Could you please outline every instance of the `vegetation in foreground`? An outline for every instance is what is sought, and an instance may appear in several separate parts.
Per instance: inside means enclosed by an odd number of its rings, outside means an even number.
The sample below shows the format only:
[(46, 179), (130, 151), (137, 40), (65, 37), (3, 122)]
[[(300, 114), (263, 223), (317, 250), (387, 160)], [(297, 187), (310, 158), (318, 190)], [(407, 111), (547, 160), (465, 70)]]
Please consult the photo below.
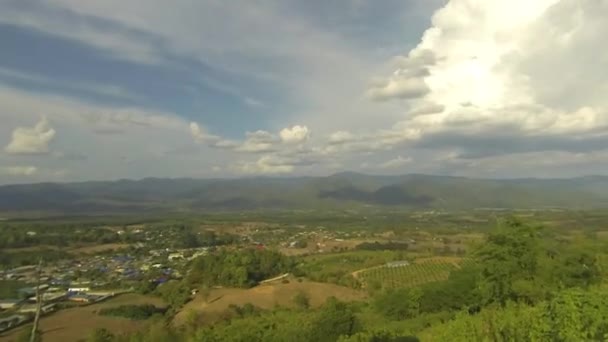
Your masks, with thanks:
[[(181, 276), (166, 278), (165, 269), (152, 269), (137, 278), (110, 284), (114, 286), (131, 286), (138, 292), (162, 298), (167, 307), (130, 303), (90, 309), (92, 317), (118, 324), (128, 324), (131, 328), (90, 331), (90, 341), (395, 341), (436, 340), (462, 341), (553, 340), (558, 341), (603, 340), (607, 332), (604, 306), (592, 303), (605, 303), (605, 277), (607, 245), (603, 240), (602, 213), (522, 212), (517, 215), (544, 223), (545, 229), (515, 219), (504, 222), (491, 233), (485, 232), (491, 214), (477, 212), (454, 214), (424, 212), (405, 215), (398, 229), (390, 228), (403, 218), (399, 214), (381, 213), (367, 218), (347, 213), (319, 217), (293, 214), (306, 225), (282, 215), (271, 215), (272, 221), (265, 223), (239, 223), (270, 218), (252, 212), (235, 219), (230, 216), (205, 217), (206, 222), (170, 220), (143, 225), (136, 223), (107, 224), (86, 222), (95, 233), (82, 229), (75, 230), (67, 243), (69, 248), (105, 241), (129, 244), (127, 252), (134, 258), (149, 258), (150, 252), (161, 247), (206, 249), (208, 253), (189, 259), (179, 259), (169, 264)], [(2, 257), (19, 267), (22, 253), (30, 258), (41, 251), (51, 256), (59, 249), (53, 236), (76, 227), (61, 223), (49, 226), (11, 220), (5, 224), (13, 228), (1, 231), (14, 239)], [(339, 297), (350, 302), (321, 298), (308, 291), (309, 280), (344, 285), (361, 296)], [(246, 298), (281, 286), (259, 285), (261, 281), (286, 273), (292, 274), (276, 282), (294, 282), (284, 286), (280, 303), (265, 294), (265, 302)], [(13, 299), (25, 284), (18, 280), (0, 281), (0, 296)], [(231, 302), (231, 295), (221, 299), (210, 297), (209, 293), (228, 293), (232, 290), (242, 292), (238, 302)], [(307, 249), (302, 255), (276, 252), (293, 241), (293, 249)], [(96, 276), (103, 280), (103, 273), (75, 272), (74, 278)], [(84, 261), (69, 249), (60, 259)], [(150, 262), (166, 262), (169, 253), (152, 258)], [(196, 305), (224, 310), (218, 313), (196, 309)], [(43, 331), (42, 340), (53, 341), (54, 335)], [(186, 305), (192, 298), (192, 289), (199, 289), (198, 298)], [(52, 315), (68, 317), (73, 308)], [(97, 252), (112, 260), (112, 252)], [(426, 226), (439, 226), (432, 231)], [(100, 326), (86, 325), (91, 330)], [(150, 244), (145, 248), (133, 246)]]
[(369, 302), (346, 303), (330, 300), (318, 310), (309, 309), (301, 295), (293, 299), (298, 303), (294, 309), (257, 310), (250, 307), (224, 322), (211, 326), (202, 326), (196, 320), (179, 328), (174, 328), (161, 322), (146, 330), (135, 334), (114, 336), (110, 333), (97, 331), (91, 335), (91, 341), (363, 341), (411, 341), (424, 340), (451, 341), (516, 341), (533, 340), (562, 341), (605, 340), (608, 336), (608, 292), (602, 283), (605, 247), (600, 243), (589, 241), (573, 244), (555, 238), (541, 228), (510, 220), (488, 235), (487, 241), (475, 249), (469, 256), (472, 261), (451, 272), (447, 280), (425, 284), (418, 287), (379, 288)]

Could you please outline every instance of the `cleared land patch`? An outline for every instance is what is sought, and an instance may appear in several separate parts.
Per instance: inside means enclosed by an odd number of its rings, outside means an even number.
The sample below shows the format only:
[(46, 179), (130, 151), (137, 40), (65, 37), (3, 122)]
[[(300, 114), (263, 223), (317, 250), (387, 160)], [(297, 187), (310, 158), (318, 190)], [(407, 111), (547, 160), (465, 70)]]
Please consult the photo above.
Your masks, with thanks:
[(208, 320), (219, 319), (229, 308), (230, 304), (241, 306), (250, 303), (263, 309), (271, 309), (278, 305), (286, 307), (294, 307), (293, 299), (298, 293), (303, 292), (309, 297), (311, 307), (317, 307), (323, 304), (329, 297), (333, 296), (342, 301), (352, 301), (363, 300), (367, 296), (365, 292), (359, 291), (338, 285), (314, 282), (304, 280), (300, 282), (292, 278), (289, 283), (272, 283), (260, 285), (250, 289), (221, 288), (211, 290), (206, 300), (200, 293), (190, 302), (184, 306), (174, 319), (174, 324), (179, 325), (184, 323), (192, 312), (201, 314)]
[[(161, 299), (137, 294), (124, 294), (108, 300), (102, 303), (62, 310), (41, 318), (40, 323), (40, 328), (43, 334), (43, 341), (48, 342), (55, 342), (76, 341), (86, 339), (91, 332), (99, 328), (105, 328), (117, 334), (133, 332), (145, 326), (144, 322), (121, 318), (101, 316), (97, 314), (98, 309), (123, 305), (130, 305), (151, 304), (159, 306), (166, 305)], [(15, 341), (22, 331), (31, 329), (31, 325), (28, 324), (21, 327), (11, 330), (4, 334), (0, 335), (0, 342)]]
[(125, 249), (129, 247), (129, 244), (115, 243), (109, 244), (101, 244), (81, 247), (72, 249), (68, 251), (73, 254), (91, 254), (105, 252), (115, 250)]

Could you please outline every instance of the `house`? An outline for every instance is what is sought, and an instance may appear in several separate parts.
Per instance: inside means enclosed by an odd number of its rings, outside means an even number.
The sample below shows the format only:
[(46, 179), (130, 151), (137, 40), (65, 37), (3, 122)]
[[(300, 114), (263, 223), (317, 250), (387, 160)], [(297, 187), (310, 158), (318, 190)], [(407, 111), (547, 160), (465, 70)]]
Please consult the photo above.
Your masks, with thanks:
[[(38, 305), (36, 304), (25, 304), (20, 307), (18, 311), (21, 313), (34, 313), (37, 311)], [(45, 314), (54, 310), (55, 308), (55, 304), (49, 304), (41, 307), (41, 312)]]
[(15, 299), (7, 299), (5, 300), (0, 300), (0, 309), (7, 310), (13, 309), (17, 307), (22, 301), (23, 300)]
[(69, 297), (67, 298), (71, 301), (84, 303), (88, 303), (92, 300), (91, 299), (88, 295), (84, 294), (77, 294)]
[[(62, 300), (66, 298), (67, 294), (66, 292), (48, 292), (48, 291), (41, 294), (41, 298), (44, 303), (51, 302), (56, 302)], [(36, 296), (33, 296), (27, 299), (31, 302), (36, 302)]]
[[(25, 297), (27, 297), (32, 296), (36, 294), (36, 287), (25, 287), (18, 290), (19, 294)], [(49, 285), (43, 284), (44, 285), (39, 285), (38, 288), (41, 291), (46, 291), (49, 287)]]

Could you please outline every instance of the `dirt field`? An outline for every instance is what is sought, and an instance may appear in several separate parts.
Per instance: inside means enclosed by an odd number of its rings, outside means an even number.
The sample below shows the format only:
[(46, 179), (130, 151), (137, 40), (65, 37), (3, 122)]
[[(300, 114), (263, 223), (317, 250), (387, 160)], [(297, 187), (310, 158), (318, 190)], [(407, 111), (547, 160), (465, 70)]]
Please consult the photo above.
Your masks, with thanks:
[(330, 253), (342, 250), (354, 250), (356, 246), (365, 242), (370, 243), (378, 242), (382, 243), (387, 241), (380, 239), (347, 239), (343, 240), (327, 239), (312, 239), (306, 243), (309, 245), (305, 248), (296, 248), (280, 247), (279, 251), (285, 255), (292, 256), (296, 256), (308, 254), (326, 253)]
[(116, 250), (128, 248), (130, 244), (111, 243), (113, 244), (104, 244), (88, 246), (78, 248), (70, 249), (69, 252), (73, 254), (90, 254), (108, 251), (111, 250)]
[(308, 295), (311, 307), (317, 307), (323, 304), (329, 296), (334, 296), (343, 301), (354, 301), (363, 299), (368, 295), (364, 292), (349, 288), (332, 284), (321, 283), (306, 281), (299, 282), (295, 279), (290, 279), (290, 283), (284, 284), (280, 282), (271, 284), (265, 284), (249, 289), (213, 289), (206, 302), (200, 294), (192, 301), (185, 306), (177, 315), (174, 320), (174, 324), (179, 325), (184, 323), (188, 316), (191, 312), (202, 313), (208, 323), (214, 316), (217, 320), (227, 309), (231, 303), (240, 306), (249, 303), (264, 309), (271, 309), (278, 305), (286, 307), (293, 307), (293, 297), (301, 291)]
[(45, 245), (39, 245), (37, 246), (26, 247), (12, 248), (5, 248), (1, 251), (8, 253), (31, 252), (35, 252), (43, 250), (57, 250), (61, 249), (55, 246)]
[[(96, 329), (101, 328), (105, 328), (116, 334), (135, 331), (141, 328), (145, 323), (144, 321), (134, 321), (119, 318), (100, 316), (96, 314), (96, 311), (102, 308), (130, 304), (153, 304), (159, 306), (165, 305), (162, 299), (135, 294), (124, 294), (116, 297), (102, 303), (86, 306), (62, 310), (40, 319), (40, 327), (43, 333), (43, 342), (59, 342), (76, 341), (87, 338), (90, 333)], [(14, 341), (21, 334), (24, 329), (31, 329), (31, 325), (26, 325), (0, 335), (0, 342)]]
[[(72, 254), (78, 255), (81, 254), (91, 254), (113, 250), (125, 249), (129, 247), (129, 244), (111, 243), (113, 244), (103, 244), (69, 248), (65, 250)], [(55, 246), (43, 245), (38, 246), (16, 248), (9, 248), (2, 250), (7, 253), (30, 252), (34, 252), (42, 250), (59, 250), (62, 248)]]

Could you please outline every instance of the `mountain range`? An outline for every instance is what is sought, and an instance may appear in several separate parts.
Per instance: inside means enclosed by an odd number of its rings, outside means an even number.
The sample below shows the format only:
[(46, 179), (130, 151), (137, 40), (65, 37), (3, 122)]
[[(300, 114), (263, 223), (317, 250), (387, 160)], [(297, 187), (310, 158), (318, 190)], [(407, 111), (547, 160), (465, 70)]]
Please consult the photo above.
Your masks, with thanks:
[(432, 209), (459, 210), (478, 208), (543, 208), (554, 207), (584, 209), (599, 208), (608, 208), (608, 176), (592, 176), (564, 179), (478, 179), (459, 177), (412, 174), (396, 176), (381, 176), (346, 172), (323, 177), (216, 179), (171, 179), (149, 178), (138, 180), (103, 181), (70, 183), (43, 183), (0, 186), (0, 212), (47, 211), (76, 214), (120, 212), (253, 210), (262, 209), (308, 209), (374, 207), (390, 207), (408, 209)]

